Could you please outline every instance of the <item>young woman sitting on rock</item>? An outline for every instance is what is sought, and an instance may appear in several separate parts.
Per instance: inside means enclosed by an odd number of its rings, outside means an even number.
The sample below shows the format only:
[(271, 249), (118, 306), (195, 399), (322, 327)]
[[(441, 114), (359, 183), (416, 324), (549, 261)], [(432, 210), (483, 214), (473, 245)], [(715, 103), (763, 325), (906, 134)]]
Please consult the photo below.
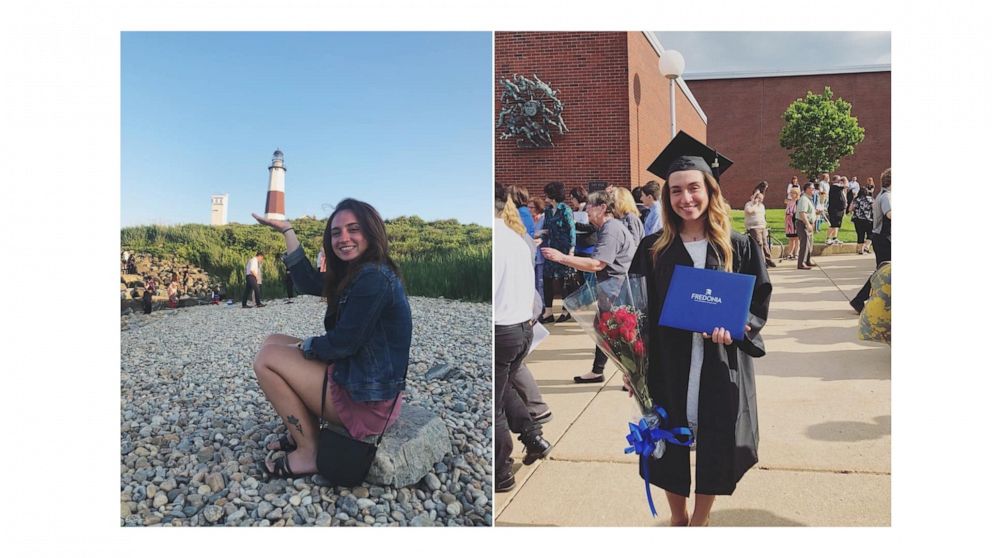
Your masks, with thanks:
[(352, 437), (359, 439), (381, 432), (399, 417), (412, 336), (412, 324), (410, 308), (396, 265), (389, 256), (385, 226), (378, 212), (369, 204), (345, 198), (328, 219), (323, 238), (323, 249), (327, 256), (326, 273), (314, 271), (289, 222), (268, 219), (253, 213), (256, 220), (284, 234), (287, 250), (284, 261), (299, 292), (327, 298), (327, 308), (324, 319), (325, 334), (302, 339), (282, 334), (269, 335), (255, 359), (254, 369), (259, 385), (285, 424), (289, 435), (268, 445), (268, 449), (289, 452), (273, 461), (266, 460), (262, 466), (266, 474), (279, 477), (305, 476), (316, 472), (318, 424), (325, 374), (328, 380), (323, 419), (344, 426)]

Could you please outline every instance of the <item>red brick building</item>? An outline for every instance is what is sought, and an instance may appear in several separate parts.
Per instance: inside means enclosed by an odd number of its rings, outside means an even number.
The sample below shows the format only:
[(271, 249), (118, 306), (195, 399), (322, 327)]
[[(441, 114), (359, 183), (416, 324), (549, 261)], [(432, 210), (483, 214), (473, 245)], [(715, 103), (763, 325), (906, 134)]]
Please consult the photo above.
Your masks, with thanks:
[[(494, 123), (500, 111), (501, 79), (521, 74), (531, 78), (535, 75), (558, 92), (557, 97), (564, 105), (562, 117), (569, 130), (565, 135), (554, 132), (554, 147), (534, 148), (518, 147), (515, 139), (499, 139), (503, 129), (495, 129), (495, 177), (500, 183), (526, 186), (532, 194), (542, 194), (544, 185), (551, 181), (561, 181), (568, 187), (609, 184), (628, 187), (658, 178), (645, 170), (670, 139), (669, 83), (658, 71), (658, 58), (662, 48), (652, 33), (632, 32), (497, 32), (495, 36)], [(678, 127), (706, 142), (706, 116), (683, 81), (679, 80), (676, 90), (676, 120)]]
[[(733, 208), (742, 208), (756, 184), (762, 180), (769, 181), (771, 194), (766, 197), (765, 205), (770, 208), (784, 208), (785, 186), (794, 174), (803, 182), (808, 178), (799, 171), (790, 167), (787, 151), (779, 146), (778, 136), (783, 125), (782, 115), (790, 104), (810, 91), (820, 94), (825, 86), (830, 86), (835, 98), (842, 98), (852, 104), (852, 113), (865, 130), (865, 140), (855, 148), (855, 154), (843, 159), (835, 173), (851, 177), (857, 175), (861, 184), (866, 184), (870, 175), (878, 185), (880, 173), (891, 165), (891, 71), (889, 65), (823, 73), (759, 75), (732, 74), (694, 75), (686, 78), (694, 95), (709, 116), (708, 141), (734, 161), (733, 167), (721, 181), (721, 185)], [(684, 53), (688, 59), (692, 53)]]
[[(543, 195), (543, 185), (556, 179), (568, 187), (610, 184), (629, 187), (660, 179), (645, 170), (670, 139), (669, 83), (657, 69), (662, 46), (651, 32), (499, 32), (495, 33), (494, 123), (500, 111), (501, 80), (515, 75), (536, 76), (556, 90), (564, 108), (562, 117), (570, 132), (563, 135), (553, 132), (555, 147), (535, 148), (518, 147), (515, 138), (499, 139), (503, 129), (495, 129), (495, 173), (497, 182), (526, 186), (532, 194)], [(779, 146), (778, 137), (783, 122), (781, 116), (791, 102), (811, 91), (822, 92), (824, 85), (852, 105), (852, 111), (865, 131), (865, 138), (852, 156), (844, 159), (836, 173), (858, 177), (863, 185), (871, 175), (878, 184), (880, 172), (891, 165), (891, 73), (888, 65), (822, 73), (696, 75), (676, 83), (676, 127), (713, 146), (734, 161), (733, 168), (720, 178), (724, 193), (734, 208), (742, 208), (757, 183), (767, 179), (772, 190), (765, 203), (768, 208), (783, 208), (785, 185), (793, 175), (805, 176), (790, 167), (787, 151)]]

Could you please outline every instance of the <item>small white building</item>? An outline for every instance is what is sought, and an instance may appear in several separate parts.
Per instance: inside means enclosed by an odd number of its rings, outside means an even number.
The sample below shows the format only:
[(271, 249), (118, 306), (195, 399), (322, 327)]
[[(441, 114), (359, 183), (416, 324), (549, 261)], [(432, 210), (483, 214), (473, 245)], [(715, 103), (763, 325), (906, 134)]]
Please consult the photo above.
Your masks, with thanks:
[(211, 195), (211, 225), (214, 226), (227, 225), (229, 194), (224, 194), (222, 195)]

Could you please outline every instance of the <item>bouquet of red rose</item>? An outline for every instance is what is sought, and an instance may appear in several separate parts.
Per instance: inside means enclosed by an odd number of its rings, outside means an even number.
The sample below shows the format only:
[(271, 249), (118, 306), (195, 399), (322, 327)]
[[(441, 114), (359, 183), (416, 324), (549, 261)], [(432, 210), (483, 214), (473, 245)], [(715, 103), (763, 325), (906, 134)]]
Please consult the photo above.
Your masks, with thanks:
[(650, 490), (648, 468), (648, 457), (662, 458), (667, 443), (688, 446), (692, 444), (692, 433), (688, 427), (668, 428), (668, 415), (662, 407), (654, 404), (648, 388), (648, 333), (651, 327), (647, 322), (647, 293), (646, 278), (638, 275), (629, 275), (621, 279), (615, 278), (602, 282), (589, 281), (564, 300), (564, 306), (584, 331), (592, 337), (596, 344), (620, 369), (632, 390), (642, 417), (635, 423), (630, 423), (626, 439), (630, 445), (624, 452), (638, 454), (651, 515), (656, 515)]
[(639, 406), (642, 415), (652, 415), (654, 406), (647, 387), (648, 360), (647, 347), (647, 294), (645, 278), (636, 274), (622, 278), (612, 278), (605, 282), (589, 281), (564, 300), (565, 307), (584, 331), (591, 336), (598, 346), (620, 369), (633, 389), (633, 394)]

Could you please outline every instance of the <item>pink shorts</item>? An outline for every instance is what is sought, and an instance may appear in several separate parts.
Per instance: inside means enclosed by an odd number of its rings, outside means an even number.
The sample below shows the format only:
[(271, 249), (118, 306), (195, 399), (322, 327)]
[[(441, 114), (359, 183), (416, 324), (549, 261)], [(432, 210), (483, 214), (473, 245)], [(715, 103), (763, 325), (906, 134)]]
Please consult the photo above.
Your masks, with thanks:
[(372, 435), (377, 436), (394, 423), (399, 417), (403, 405), (402, 393), (398, 394), (394, 410), (393, 408), (394, 400), (359, 402), (353, 400), (347, 390), (335, 383), (331, 375), (334, 365), (330, 365), (327, 370), (328, 378), (328, 391), (332, 402), (343, 424), (352, 437), (360, 440)]

